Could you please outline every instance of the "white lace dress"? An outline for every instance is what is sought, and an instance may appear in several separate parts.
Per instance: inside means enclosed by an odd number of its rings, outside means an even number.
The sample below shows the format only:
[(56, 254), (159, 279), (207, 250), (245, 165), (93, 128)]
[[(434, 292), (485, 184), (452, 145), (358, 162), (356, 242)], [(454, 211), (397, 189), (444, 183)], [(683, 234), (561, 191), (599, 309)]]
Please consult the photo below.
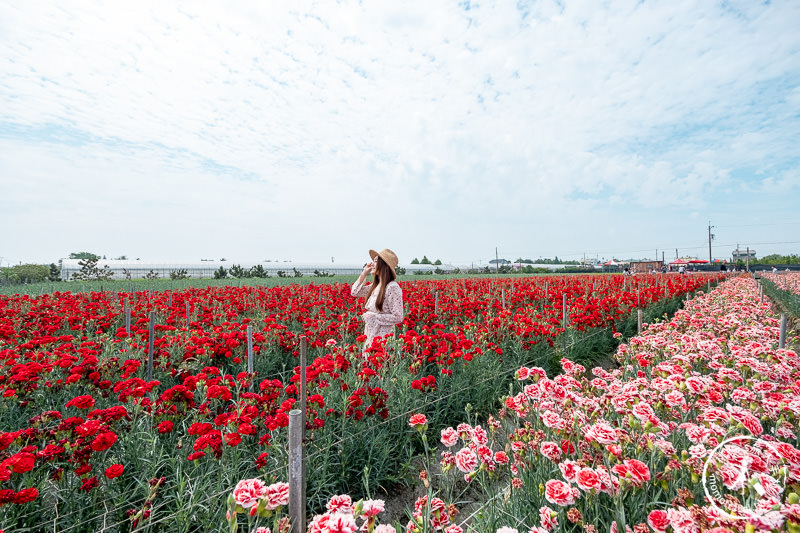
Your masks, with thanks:
[[(392, 281), (386, 287), (383, 306), (383, 311), (378, 311), (376, 304), (379, 289), (375, 290), (365, 304), (365, 312), (363, 316), (365, 323), (366, 346), (370, 346), (375, 337), (390, 335), (394, 333), (395, 325), (403, 321), (404, 311), (402, 290), (396, 281)], [(366, 297), (372, 285), (363, 280), (360, 284), (358, 280), (351, 286), (351, 296), (359, 298)]]

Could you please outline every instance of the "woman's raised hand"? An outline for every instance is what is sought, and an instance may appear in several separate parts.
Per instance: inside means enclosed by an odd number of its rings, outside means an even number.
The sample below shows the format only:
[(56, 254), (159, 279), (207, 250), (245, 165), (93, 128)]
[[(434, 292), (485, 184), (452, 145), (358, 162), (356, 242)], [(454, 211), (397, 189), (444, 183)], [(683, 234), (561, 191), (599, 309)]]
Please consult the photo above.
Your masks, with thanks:
[(376, 266), (376, 264), (374, 261), (367, 263), (364, 267), (362, 274), (362, 276), (371, 275), (369, 274), (374, 274)]

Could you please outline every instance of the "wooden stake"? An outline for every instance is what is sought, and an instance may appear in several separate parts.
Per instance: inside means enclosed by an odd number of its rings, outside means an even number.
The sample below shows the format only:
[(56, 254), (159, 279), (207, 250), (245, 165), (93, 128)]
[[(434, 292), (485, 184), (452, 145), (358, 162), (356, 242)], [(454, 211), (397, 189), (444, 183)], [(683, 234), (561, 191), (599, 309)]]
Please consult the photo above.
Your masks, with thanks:
[(289, 516), (293, 532), (302, 533), (306, 531), (306, 513), (305, 490), (304, 461), (304, 454), (302, 438), (302, 431), (303, 427), (302, 414), (299, 409), (292, 409), (289, 413), (289, 470), (288, 474), (289, 492)]

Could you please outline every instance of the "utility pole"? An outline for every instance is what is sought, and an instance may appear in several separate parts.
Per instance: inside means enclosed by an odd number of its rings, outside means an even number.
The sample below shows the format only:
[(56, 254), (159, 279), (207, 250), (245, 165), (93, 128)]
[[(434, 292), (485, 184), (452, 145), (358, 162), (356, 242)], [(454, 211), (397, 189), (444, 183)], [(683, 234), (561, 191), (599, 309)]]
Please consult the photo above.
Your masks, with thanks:
[(708, 238), (709, 260), (709, 264), (713, 263), (712, 262), (712, 258), (711, 243), (714, 236), (711, 232), (711, 229), (715, 227), (711, 225), (709, 220), (708, 231)]
[(749, 272), (749, 246), (747, 246), (746, 255), (746, 271)]
[(496, 273), (499, 273), (499, 259), (497, 246), (496, 248)]

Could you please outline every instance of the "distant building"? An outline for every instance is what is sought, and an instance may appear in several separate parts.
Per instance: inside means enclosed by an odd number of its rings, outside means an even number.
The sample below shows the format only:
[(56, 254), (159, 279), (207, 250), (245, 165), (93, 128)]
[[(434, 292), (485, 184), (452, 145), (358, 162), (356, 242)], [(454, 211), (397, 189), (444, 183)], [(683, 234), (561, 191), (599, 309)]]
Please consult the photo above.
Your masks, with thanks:
[(737, 248), (732, 253), (732, 262), (743, 261), (754, 261), (756, 258), (756, 251), (753, 249), (745, 250), (741, 250)]
[(654, 270), (660, 272), (662, 267), (663, 263), (662, 261), (646, 261), (632, 261), (630, 264), (631, 271), (635, 274), (644, 274), (652, 272)]

